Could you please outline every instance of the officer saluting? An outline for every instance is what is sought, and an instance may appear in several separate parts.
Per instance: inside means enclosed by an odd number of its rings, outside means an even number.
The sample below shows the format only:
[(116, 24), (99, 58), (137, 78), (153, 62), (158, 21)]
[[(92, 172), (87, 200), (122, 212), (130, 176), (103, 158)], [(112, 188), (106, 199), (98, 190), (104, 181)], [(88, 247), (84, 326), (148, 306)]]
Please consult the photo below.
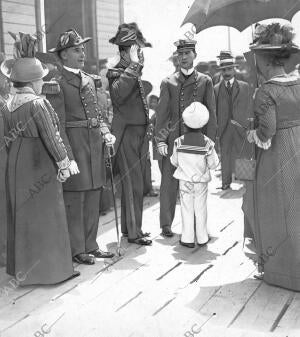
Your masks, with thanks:
[(101, 251), (96, 241), (99, 217), (99, 210), (100, 188), (105, 182), (105, 168), (102, 150), (102, 137), (107, 145), (112, 145), (115, 139), (104, 122), (98, 105), (94, 81), (92, 77), (83, 71), (85, 56), (85, 45), (91, 38), (82, 38), (73, 28), (60, 35), (56, 48), (51, 49), (50, 52), (55, 52), (62, 63), (63, 67), (57, 79), (61, 89), (58, 95), (49, 95), (48, 98), (58, 115), (61, 123), (61, 134), (71, 162), (70, 171), (78, 174), (71, 177), (67, 182), (63, 184), (65, 204), (73, 258), (75, 262), (86, 264), (95, 264), (94, 257), (101, 258), (110, 258), (114, 254)]
[(143, 169), (146, 162), (146, 156), (143, 157), (143, 148), (144, 142), (148, 142), (146, 135), (146, 131), (149, 119), (148, 114), (148, 109), (145, 92), (141, 78), (141, 71), (143, 67), (144, 60), (142, 50), (143, 47), (149, 47), (152, 45), (146, 42), (136, 23), (120, 24), (116, 36), (109, 40), (110, 42), (119, 46), (120, 58), (119, 62), (113, 69), (109, 69), (107, 75), (109, 82), (109, 86), (114, 112), (112, 127), (113, 132), (116, 136), (116, 164), (121, 176), (122, 189), (121, 206), (121, 218), (122, 232), (124, 236), (128, 236), (128, 242), (143, 245), (151, 245), (152, 241), (145, 238), (149, 233), (142, 233), (143, 189)]
[(172, 155), (174, 140), (183, 134), (182, 112), (193, 102), (199, 102), (204, 104), (209, 112), (209, 120), (206, 126), (202, 128), (202, 132), (214, 141), (216, 134), (217, 127), (216, 123), (215, 100), (213, 86), (211, 78), (207, 75), (200, 73), (194, 69), (193, 63), (197, 55), (195, 49), (196, 41), (188, 39), (175, 42), (179, 63), (179, 70), (162, 81), (161, 88), (160, 98), (157, 110), (157, 119), (155, 131), (155, 137), (158, 144), (158, 152), (163, 156), (162, 165), (162, 175), (160, 191), (160, 225), (162, 229), (162, 235), (169, 237), (173, 235), (171, 227), (174, 218), (178, 188), (178, 183), (173, 176), (175, 169), (171, 164), (170, 157)]

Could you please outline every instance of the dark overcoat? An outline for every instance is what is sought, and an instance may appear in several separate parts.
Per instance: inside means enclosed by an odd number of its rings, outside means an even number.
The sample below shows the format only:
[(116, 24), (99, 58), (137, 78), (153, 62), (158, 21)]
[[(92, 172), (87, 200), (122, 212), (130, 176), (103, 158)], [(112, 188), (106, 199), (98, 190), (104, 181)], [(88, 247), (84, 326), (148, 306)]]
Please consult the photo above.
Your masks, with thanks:
[[(97, 189), (105, 184), (105, 164), (103, 158), (103, 145), (102, 134), (109, 132), (108, 128), (104, 122), (97, 102), (97, 98), (95, 86), (93, 78), (84, 72), (81, 72), (81, 78), (77, 75), (63, 68), (60, 74), (57, 78), (61, 89), (59, 94), (47, 96), (54, 109), (57, 113), (61, 124), (61, 134), (68, 153), (69, 160), (74, 159), (77, 163), (80, 173), (69, 178), (63, 185), (64, 191), (84, 191)], [(99, 117), (101, 121), (100, 128), (74, 127), (67, 127), (68, 122), (81, 121)]]
[(174, 140), (182, 134), (183, 130), (183, 123), (181, 117), (183, 111), (187, 107), (194, 101), (203, 103), (209, 111), (209, 121), (206, 126), (202, 129), (203, 133), (213, 140), (215, 140), (217, 128), (216, 117), (216, 111), (215, 99), (212, 81), (210, 77), (196, 71), (186, 79), (181, 71), (171, 75), (162, 81), (160, 97), (156, 113), (157, 115), (157, 120), (155, 130), (156, 141), (161, 141), (168, 144), (168, 150), (169, 154), (172, 154)]
[[(214, 87), (217, 105), (218, 136), (221, 142), (225, 131), (230, 127), (233, 133), (235, 150), (234, 157), (248, 156), (251, 146), (247, 141), (245, 142), (246, 133), (244, 129), (238, 126), (233, 125), (230, 121), (231, 112), (229, 111), (230, 107), (228, 100), (229, 99), (224, 80), (223, 80)], [(251, 106), (249, 85), (245, 82), (235, 79), (233, 83), (232, 92), (232, 119), (236, 121), (244, 127), (248, 127), (249, 123), (248, 118), (253, 115)]]
[(162, 81), (160, 97), (156, 112), (157, 116), (157, 120), (155, 128), (155, 139), (156, 143), (163, 142), (168, 145), (168, 155), (162, 159), (162, 177), (160, 191), (160, 227), (171, 226), (174, 218), (178, 188), (178, 182), (173, 176), (175, 169), (170, 162), (170, 157), (172, 154), (175, 139), (182, 135), (184, 131), (182, 118), (182, 114), (185, 108), (195, 101), (203, 103), (207, 108), (209, 112), (209, 120), (206, 126), (201, 131), (214, 141), (215, 140), (217, 128), (215, 107), (215, 99), (212, 80), (209, 76), (196, 71), (187, 78), (180, 71), (173, 74)]
[(124, 133), (124, 131), (127, 125), (147, 125), (148, 121), (148, 117), (144, 107), (138, 85), (138, 80), (137, 78), (138, 74), (133, 71), (132, 72), (130, 67), (125, 69), (117, 66), (114, 68), (108, 70), (107, 77), (109, 81), (109, 87), (113, 108), (112, 132), (116, 138), (116, 142), (114, 145), (116, 153), (117, 152)]

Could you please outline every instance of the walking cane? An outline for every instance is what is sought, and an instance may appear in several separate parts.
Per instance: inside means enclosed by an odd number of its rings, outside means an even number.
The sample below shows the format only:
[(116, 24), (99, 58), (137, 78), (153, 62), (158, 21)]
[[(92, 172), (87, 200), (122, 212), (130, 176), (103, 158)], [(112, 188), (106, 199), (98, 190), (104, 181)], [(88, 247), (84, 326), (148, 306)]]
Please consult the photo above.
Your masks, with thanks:
[(114, 180), (112, 164), (112, 158), (115, 154), (114, 147), (112, 146), (106, 146), (107, 155), (106, 162), (106, 167), (109, 168), (110, 172), (110, 177), (112, 190), (113, 200), (115, 218), (115, 222), (117, 235), (117, 248), (116, 252), (118, 256), (121, 256), (121, 245), (120, 240), (119, 225), (117, 208), (116, 199), (116, 192)]

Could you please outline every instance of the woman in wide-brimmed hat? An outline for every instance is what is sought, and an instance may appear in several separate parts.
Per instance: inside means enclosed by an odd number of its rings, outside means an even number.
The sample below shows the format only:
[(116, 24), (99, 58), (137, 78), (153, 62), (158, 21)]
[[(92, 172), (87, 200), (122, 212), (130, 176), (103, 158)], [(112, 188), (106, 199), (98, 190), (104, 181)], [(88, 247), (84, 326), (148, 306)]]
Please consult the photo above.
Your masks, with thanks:
[(257, 122), (257, 128), (248, 133), (248, 140), (255, 143), (257, 147), (256, 189), (255, 196), (256, 201), (254, 234), (259, 266), (264, 280), (268, 283), (290, 289), (300, 291), (300, 155), (300, 80), (298, 76), (287, 74), (286, 68), (290, 62), (292, 53), (298, 53), (299, 49), (293, 42), (294, 34), (291, 24), (283, 25), (275, 23), (266, 26), (264, 25), (257, 26), (254, 42), (250, 47), (255, 54), (258, 73), (264, 77), (265, 81), (257, 91), (254, 104), (254, 111)]
[(20, 38), (16, 36), (15, 54), (18, 58), (5, 61), (1, 66), (1, 71), (13, 82), (16, 92), (4, 107), (5, 139), (8, 150), (7, 179), (8, 211), (7, 273), (15, 277), (19, 285), (38, 284), (55, 284), (78, 274), (73, 269), (70, 245), (62, 191), (61, 182), (67, 179), (70, 175), (68, 168), (69, 161), (65, 147), (60, 137), (58, 126), (58, 118), (48, 101), (40, 97), (43, 83), (42, 78), (47, 75), (49, 69), (34, 57), (36, 40), (28, 35), (20, 34)]

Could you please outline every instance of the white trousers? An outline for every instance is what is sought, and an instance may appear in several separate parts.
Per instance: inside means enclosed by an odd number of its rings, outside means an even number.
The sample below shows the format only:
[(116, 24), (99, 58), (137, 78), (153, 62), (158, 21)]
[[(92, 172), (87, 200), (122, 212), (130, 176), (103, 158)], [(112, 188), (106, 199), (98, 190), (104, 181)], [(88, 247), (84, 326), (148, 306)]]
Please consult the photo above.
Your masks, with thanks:
[(181, 241), (185, 243), (195, 243), (195, 227), (196, 229), (196, 235), (197, 243), (202, 244), (206, 243), (208, 241), (207, 222), (207, 205), (208, 183), (193, 183), (182, 180), (179, 181), (180, 195), (181, 208), (182, 224), (182, 232)]

